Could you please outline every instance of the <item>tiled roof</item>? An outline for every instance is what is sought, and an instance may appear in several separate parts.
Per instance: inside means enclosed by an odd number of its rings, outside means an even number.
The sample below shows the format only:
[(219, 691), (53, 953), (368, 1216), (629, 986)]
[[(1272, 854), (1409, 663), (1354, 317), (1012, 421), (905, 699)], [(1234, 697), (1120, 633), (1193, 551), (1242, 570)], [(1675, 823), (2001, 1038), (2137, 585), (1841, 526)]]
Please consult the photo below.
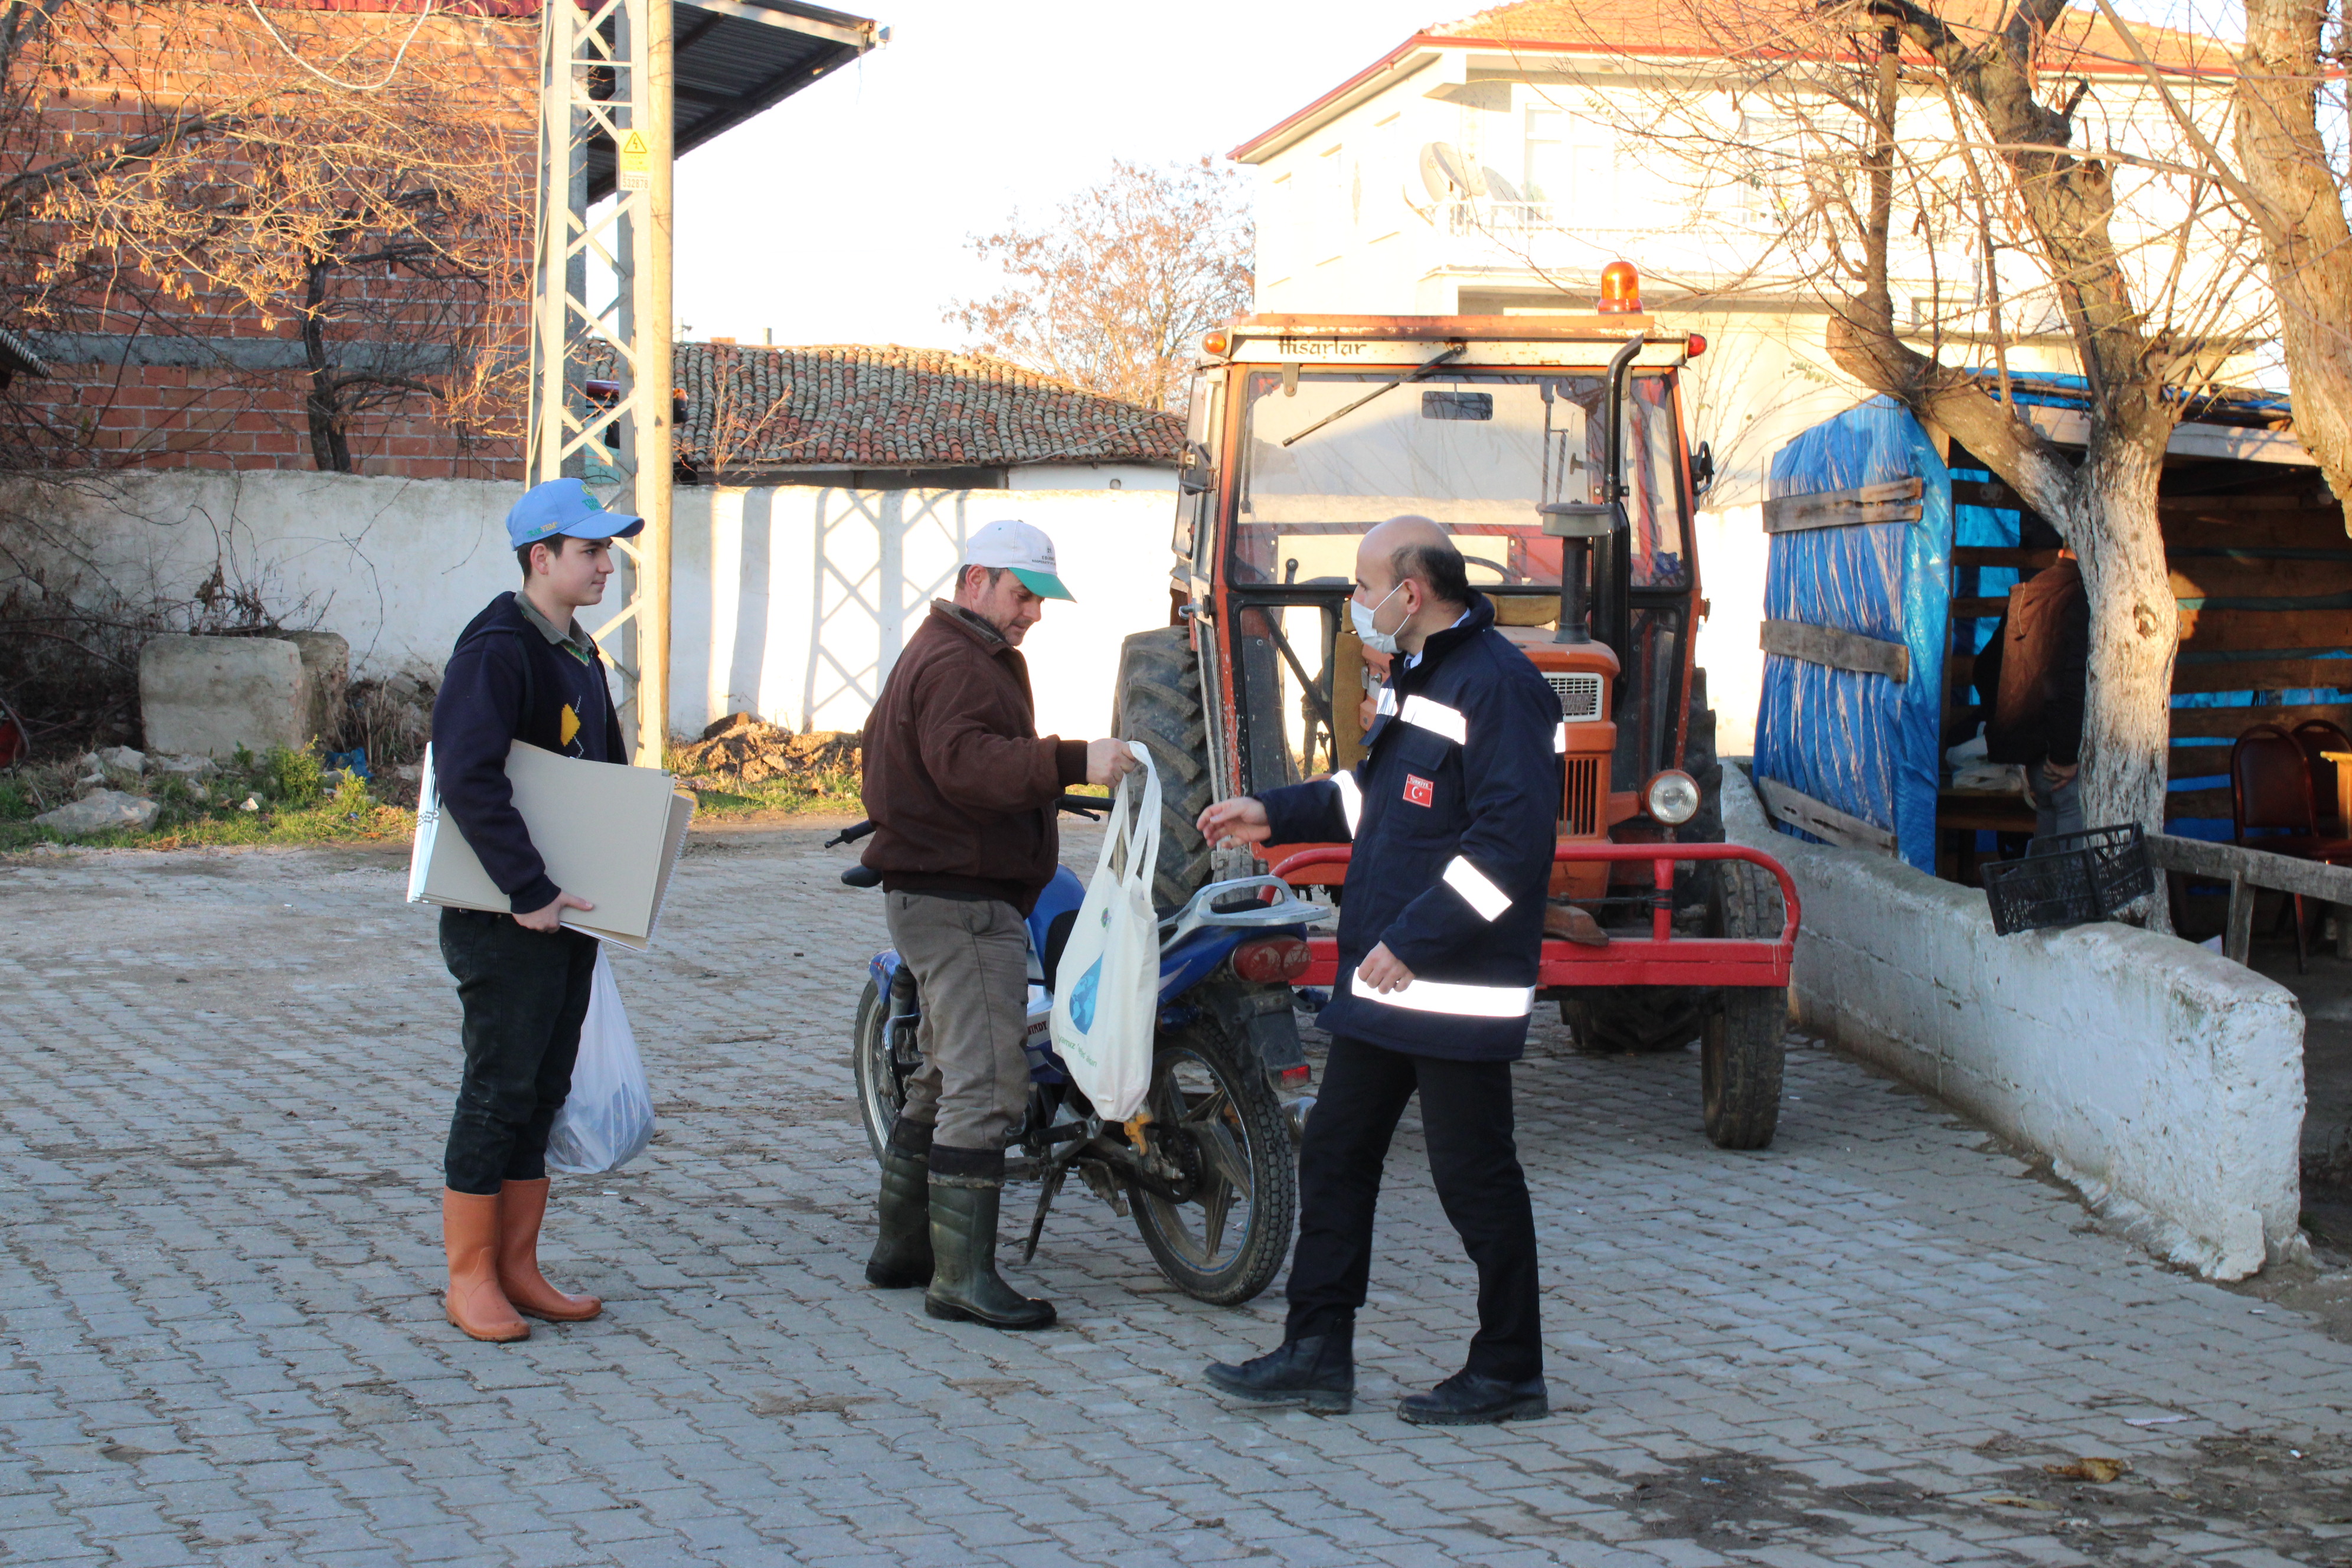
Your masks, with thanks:
[(719, 437), (716, 462), (729, 470), (820, 466), (881, 468), (1014, 466), (1052, 461), (1174, 463), (1181, 457), (1183, 420), (1083, 391), (995, 357), (884, 344), (792, 347), (686, 343), (677, 346), (674, 375), (687, 408), (678, 433), (678, 456), (699, 469), (712, 466), (714, 427)]
[[(1796, 36), (1821, 24), (1822, 10), (1806, 0), (1525, 0), (1426, 29), (1431, 41), (1475, 40), (1566, 47), (1588, 46), (1611, 52), (1719, 55), (1738, 47), (1767, 47), (1774, 34)], [(2053, 28), (2042, 65), (2048, 70), (2138, 70), (2127, 43), (2095, 9), (2077, 6), (2063, 13)], [(2133, 34), (2158, 64), (2179, 69), (2229, 71), (2234, 68), (2227, 42), (2152, 26), (2138, 26)], [(1933, 10), (1955, 29), (1978, 37), (2007, 20), (2011, 0), (1944, 0)]]

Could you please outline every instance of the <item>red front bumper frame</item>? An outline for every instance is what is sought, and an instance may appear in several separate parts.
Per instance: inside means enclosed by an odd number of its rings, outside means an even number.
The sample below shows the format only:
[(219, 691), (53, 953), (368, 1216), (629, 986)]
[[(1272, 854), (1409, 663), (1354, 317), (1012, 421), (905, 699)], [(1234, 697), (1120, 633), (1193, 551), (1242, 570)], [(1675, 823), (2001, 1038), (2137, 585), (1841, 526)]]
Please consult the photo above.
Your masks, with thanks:
[[(1653, 862), (1654, 879), (1651, 931), (1647, 939), (1614, 934), (1608, 947), (1591, 948), (1549, 937), (1542, 942), (1538, 984), (1539, 988), (1606, 985), (1787, 986), (1801, 916), (1800, 898), (1786, 868), (1760, 850), (1731, 844), (1634, 844), (1565, 843), (1557, 847), (1554, 861)], [(1676, 862), (1743, 861), (1762, 867), (1775, 877), (1785, 902), (1784, 925), (1777, 939), (1678, 938), (1672, 930), (1672, 889)], [(1338, 979), (1337, 942), (1332, 936), (1309, 937), (1310, 965), (1294, 984), (1328, 987)], [(1272, 874), (1285, 879), (1307, 867), (1347, 863), (1350, 848), (1332, 846), (1300, 851), (1272, 867)]]

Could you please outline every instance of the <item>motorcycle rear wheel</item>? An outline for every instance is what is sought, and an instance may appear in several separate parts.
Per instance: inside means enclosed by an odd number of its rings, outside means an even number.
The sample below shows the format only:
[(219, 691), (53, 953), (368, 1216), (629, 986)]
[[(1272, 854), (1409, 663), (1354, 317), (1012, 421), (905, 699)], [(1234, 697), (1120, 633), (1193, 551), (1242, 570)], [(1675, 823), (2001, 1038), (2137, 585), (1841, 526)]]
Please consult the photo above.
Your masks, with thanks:
[(892, 1065), (884, 1026), (887, 1017), (887, 1002), (878, 986), (870, 978), (859, 1001), (854, 1022), (850, 1063), (859, 1110), (874, 1157), (879, 1162), (895, 1118), (904, 1100), (903, 1086)]
[(1192, 1197), (1181, 1205), (1130, 1185), (1132, 1210), (1139, 1234), (1164, 1275), (1185, 1293), (1211, 1305), (1234, 1306), (1260, 1295), (1279, 1271), (1289, 1247), (1297, 1206), (1297, 1170), (1288, 1127), (1266, 1074), (1246, 1042), (1233, 1040), (1205, 1019), (1158, 1041), (1146, 1107), (1159, 1127), (1176, 1131), (1171, 1145), (1197, 1171)]

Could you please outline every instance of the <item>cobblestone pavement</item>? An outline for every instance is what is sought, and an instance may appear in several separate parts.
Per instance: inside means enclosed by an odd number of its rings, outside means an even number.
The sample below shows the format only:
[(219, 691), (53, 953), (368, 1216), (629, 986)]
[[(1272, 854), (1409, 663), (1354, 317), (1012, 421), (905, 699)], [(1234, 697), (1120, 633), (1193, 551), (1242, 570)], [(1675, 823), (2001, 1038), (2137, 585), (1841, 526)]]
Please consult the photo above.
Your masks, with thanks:
[[(458, 1338), (437, 1308), (437, 1152), (455, 1072), (455, 1005), (424, 913), (400, 905), (401, 865), (352, 851), (94, 855), (0, 866), (0, 1558), (13, 1563), (1203, 1563), (1250, 1557), (1302, 1564), (2352, 1563), (2352, 1352), (2290, 1310), (2165, 1272), (2087, 1226), (2082, 1208), (1943, 1111), (1818, 1048), (1795, 1055), (1780, 1140), (1768, 1153), (1726, 1155), (1699, 1136), (1694, 1060), (1576, 1058), (1548, 1028), (1519, 1074), (1525, 1146), (1544, 1235), (1553, 1419), (1470, 1432), (1405, 1427), (1391, 1400), (1453, 1370), (1469, 1330), (1470, 1277), (1430, 1192), (1416, 1134), (1399, 1149), (1362, 1341), (1364, 1398), (1341, 1419), (1229, 1409), (1197, 1385), (1201, 1363), (1276, 1341), (1279, 1300), (1215, 1310), (1165, 1288), (1131, 1228), (1082, 1196), (1064, 1199), (1028, 1279), (1061, 1304), (1064, 1328), (1023, 1337), (928, 1321), (916, 1296), (862, 1285), (873, 1169), (849, 1101), (843, 1042), (867, 952), (883, 940), (878, 900), (833, 882), (841, 858), (807, 831), (698, 837), (656, 952), (616, 963), (665, 1119), (661, 1142), (631, 1168), (560, 1185), (548, 1252), (558, 1279), (604, 1295), (605, 1317), (495, 1348)], [(2049, 1473), (2088, 1456), (2129, 1464), (2113, 1481)]]

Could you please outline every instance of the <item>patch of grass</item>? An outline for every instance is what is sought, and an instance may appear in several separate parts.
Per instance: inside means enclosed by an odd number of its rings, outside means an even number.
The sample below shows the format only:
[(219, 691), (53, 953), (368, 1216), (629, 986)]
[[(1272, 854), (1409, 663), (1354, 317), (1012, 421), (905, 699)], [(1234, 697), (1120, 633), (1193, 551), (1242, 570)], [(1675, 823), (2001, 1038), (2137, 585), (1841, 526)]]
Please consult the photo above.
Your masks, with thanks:
[(792, 813), (864, 814), (859, 781), (849, 773), (820, 773), (795, 777), (781, 775), (755, 784), (739, 784), (735, 789), (698, 792), (697, 818), (719, 820), (772, 812)]
[[(160, 807), (155, 825), (145, 832), (121, 829), (70, 839), (29, 819), (71, 797), (62, 784), (72, 770), (49, 770), (56, 777), (19, 771), (17, 776), (0, 777), (0, 852), (21, 851), (48, 843), (78, 847), (170, 849), (203, 847), (357, 844), (407, 840), (415, 834), (415, 812), (376, 800), (362, 779), (340, 771), (330, 776), (311, 754), (277, 748), (262, 757), (240, 751), (216, 773), (200, 779), (165, 774), (133, 782)], [(257, 809), (242, 809), (248, 798)]]

